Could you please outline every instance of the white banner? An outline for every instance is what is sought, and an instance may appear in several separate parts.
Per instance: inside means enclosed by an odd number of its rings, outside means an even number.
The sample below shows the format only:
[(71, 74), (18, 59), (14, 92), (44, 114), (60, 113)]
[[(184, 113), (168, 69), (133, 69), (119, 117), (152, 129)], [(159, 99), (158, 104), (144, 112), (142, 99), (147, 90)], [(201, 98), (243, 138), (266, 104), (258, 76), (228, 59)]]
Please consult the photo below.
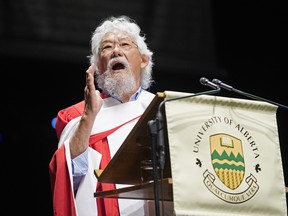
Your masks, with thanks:
[[(167, 101), (165, 105), (173, 185), (174, 210), (176, 215), (211, 216), (287, 216), (286, 196), (283, 169), (280, 149), (276, 116), (277, 106), (271, 105), (265, 102), (207, 95), (204, 95), (177, 100)], [(189, 93), (165, 91), (166, 99), (185, 96)]]

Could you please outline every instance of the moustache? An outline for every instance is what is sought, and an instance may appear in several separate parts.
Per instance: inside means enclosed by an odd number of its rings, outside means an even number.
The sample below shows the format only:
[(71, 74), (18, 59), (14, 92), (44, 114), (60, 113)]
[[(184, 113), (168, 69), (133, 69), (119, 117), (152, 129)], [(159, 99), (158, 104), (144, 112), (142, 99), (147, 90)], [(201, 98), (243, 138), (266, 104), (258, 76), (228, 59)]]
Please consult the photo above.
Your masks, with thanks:
[(129, 64), (127, 60), (125, 58), (121, 57), (117, 57), (112, 59), (108, 62), (107, 68), (109, 71), (114, 70), (121, 69), (125, 69), (129, 68)]

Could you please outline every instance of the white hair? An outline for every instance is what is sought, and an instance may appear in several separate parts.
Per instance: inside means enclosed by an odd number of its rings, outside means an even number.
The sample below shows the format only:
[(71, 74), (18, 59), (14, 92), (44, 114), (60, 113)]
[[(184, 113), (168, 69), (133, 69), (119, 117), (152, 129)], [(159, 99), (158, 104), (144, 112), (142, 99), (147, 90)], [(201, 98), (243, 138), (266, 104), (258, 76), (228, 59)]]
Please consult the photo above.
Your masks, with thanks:
[[(139, 52), (143, 55), (148, 56), (148, 65), (141, 70), (141, 86), (143, 89), (147, 89), (151, 86), (152, 82), (152, 72), (153, 62), (152, 57), (153, 53), (149, 50), (145, 41), (146, 39), (144, 33), (143, 35), (140, 28), (135, 21), (130, 18), (126, 16), (120, 16), (118, 17), (110, 17), (105, 20), (97, 27), (93, 33), (91, 40), (91, 49), (92, 53), (89, 57), (90, 59), (90, 63), (95, 63), (96, 67), (99, 60), (99, 49), (101, 41), (104, 36), (107, 32), (111, 32), (113, 29), (117, 29), (123, 31), (127, 33), (134, 39), (137, 44)], [(98, 71), (98, 68), (95, 70)]]

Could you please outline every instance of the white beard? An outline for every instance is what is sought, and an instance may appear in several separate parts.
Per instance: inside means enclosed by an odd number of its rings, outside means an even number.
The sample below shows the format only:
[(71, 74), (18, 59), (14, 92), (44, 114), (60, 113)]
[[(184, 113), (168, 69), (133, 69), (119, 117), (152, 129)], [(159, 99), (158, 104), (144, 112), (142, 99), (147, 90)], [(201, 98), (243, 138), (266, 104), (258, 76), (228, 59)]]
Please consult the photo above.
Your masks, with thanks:
[(106, 91), (111, 95), (120, 99), (122, 99), (125, 95), (133, 93), (137, 86), (136, 87), (136, 82), (134, 74), (131, 70), (127, 61), (120, 58), (116, 59), (121, 61), (125, 66), (125, 72), (123, 73), (113, 73), (111, 65), (111, 62), (115, 60), (110, 61), (108, 64), (107, 70), (102, 74), (98, 74), (97, 79), (97, 83), (99, 88)]

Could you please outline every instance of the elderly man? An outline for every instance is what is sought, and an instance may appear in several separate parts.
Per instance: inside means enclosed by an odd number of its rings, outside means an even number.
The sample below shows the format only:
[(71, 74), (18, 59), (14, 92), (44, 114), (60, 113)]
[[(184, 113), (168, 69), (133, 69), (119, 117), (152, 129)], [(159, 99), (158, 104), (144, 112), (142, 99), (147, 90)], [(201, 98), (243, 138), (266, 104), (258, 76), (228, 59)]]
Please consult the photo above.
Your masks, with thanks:
[[(103, 21), (94, 32), (91, 39), (91, 47), (90, 66), (86, 72), (86, 85), (84, 89), (84, 100), (58, 112), (56, 124), (56, 132), (59, 139), (58, 147), (51, 160), (49, 167), (53, 199), (54, 215), (69, 216), (77, 215), (82, 216), (104, 215), (108, 216), (127, 215), (146, 215), (145, 201), (139, 200), (127, 200), (103, 198), (94, 198), (94, 192), (114, 189), (119, 186), (111, 184), (100, 184), (94, 174), (95, 169), (104, 169), (134, 126), (154, 97), (148, 90), (152, 83), (152, 53), (148, 48), (139, 26), (132, 20), (124, 15), (119, 17), (111, 17)], [(95, 88), (94, 78), (97, 84)]]

